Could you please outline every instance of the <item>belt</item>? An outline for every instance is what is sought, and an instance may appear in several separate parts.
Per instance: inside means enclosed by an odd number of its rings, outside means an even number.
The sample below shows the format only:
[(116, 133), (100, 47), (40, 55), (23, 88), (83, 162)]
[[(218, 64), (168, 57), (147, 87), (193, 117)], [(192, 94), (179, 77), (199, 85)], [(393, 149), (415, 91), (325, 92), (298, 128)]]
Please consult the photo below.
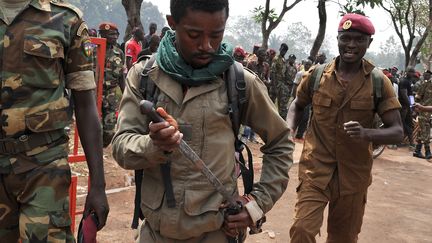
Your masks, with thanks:
[(40, 133), (25, 134), (20, 136), (17, 138), (8, 138), (0, 139), (0, 154), (16, 154), (32, 150), (34, 148), (50, 144), (60, 139), (61, 138), (66, 136), (64, 129), (59, 129), (57, 130)]

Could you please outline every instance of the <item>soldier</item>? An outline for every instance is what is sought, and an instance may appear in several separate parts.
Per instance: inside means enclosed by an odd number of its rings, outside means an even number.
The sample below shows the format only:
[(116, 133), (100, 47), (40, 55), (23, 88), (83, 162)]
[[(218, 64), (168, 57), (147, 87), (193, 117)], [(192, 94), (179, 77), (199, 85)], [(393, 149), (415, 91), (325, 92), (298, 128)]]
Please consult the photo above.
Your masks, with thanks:
[(90, 173), (89, 191), (85, 203), (84, 216), (95, 213), (99, 221), (98, 230), (104, 227), (109, 209), (105, 192), (105, 183), (103, 171), (102, 145), (101, 132), (94, 92), (95, 84), (91, 56), (91, 45), (86, 24), (82, 19), (82, 13), (75, 7), (62, 1), (47, 1), (33, 0), (29, 1), (1, 0), (0, 5), (0, 50), (2, 56), (0, 63), (1, 90), (0, 165), (0, 242), (75, 242), (71, 230), (71, 220), (69, 214), (69, 188), (71, 181), (71, 173), (68, 161), (68, 137), (64, 129), (72, 120), (72, 109), (66, 89), (70, 89), (74, 103), (75, 117)]
[(316, 57), (314, 64), (324, 64), (326, 60), (326, 54), (323, 52), (319, 52)]
[(117, 26), (113, 23), (108, 22), (104, 22), (99, 25), (99, 33), (102, 38), (106, 38), (107, 42), (106, 50), (104, 79), (103, 88), (102, 115), (103, 137), (103, 148), (107, 147), (110, 143), (113, 136), (114, 136), (116, 123), (117, 122), (116, 113), (121, 95), (118, 94), (124, 91), (124, 77), (123, 73), (124, 69), (124, 54), (121, 49), (117, 45), (117, 41), (119, 34)]
[[(244, 88), (246, 101), (240, 123), (249, 125), (268, 143), (261, 148), (264, 153), (260, 180), (253, 184), (250, 194), (242, 196), (238, 195), (234, 147), (235, 136), (228, 110), (227, 87), (223, 75), (234, 63), (231, 47), (222, 41), (229, 10), (227, 0), (170, 0), (171, 15), (167, 16), (168, 23), (175, 32), (167, 30), (156, 55), (156, 59), (148, 73), (148, 81), (152, 81), (159, 87), (155, 98), (160, 114), (171, 122), (150, 122), (150, 116), (140, 114), (139, 102), (143, 99), (140, 87), (141, 74), (149, 61), (142, 61), (133, 66), (128, 75), (119, 113), (119, 128), (113, 140), (113, 154), (120, 166), (129, 169), (143, 169), (144, 173), (141, 191), (141, 209), (146, 221), (140, 227), (138, 242), (175, 242), (228, 243), (228, 236), (235, 238), (248, 227), (253, 227), (265, 212), (269, 211), (282, 194), (288, 184), (288, 170), (292, 163), (292, 143), (286, 123), (280, 118), (266, 92), (264, 84), (252, 73), (242, 68), (245, 83)], [(191, 167), (189, 162), (177, 149), (182, 138), (187, 141), (224, 185), (225, 189), (240, 203), (244, 205), (238, 214), (230, 215), (224, 214), (223, 198), (204, 176)], [(170, 168), (168, 176), (162, 176), (162, 166)]]
[(246, 66), (247, 64), (245, 60), (245, 58), (247, 55), (243, 48), (240, 46), (236, 46), (238, 47), (235, 47), (233, 54), (233, 56), (235, 60), (236, 61), (242, 63), (243, 66)]
[[(295, 78), (297, 73), (297, 69), (295, 64), (296, 58), (297, 57), (293, 54), (291, 54), (290, 56), (289, 54), (288, 60), (286, 72), (287, 72), (286, 77), (287, 84), (288, 88), (288, 95), (289, 93), (288, 100), (289, 100), (294, 84)], [(285, 116), (286, 118), (286, 115)]]
[[(414, 158), (415, 157), (429, 159), (431, 158), (430, 143), (430, 133), (431, 125), (430, 127), (431, 112), (420, 112), (418, 116), (418, 121), (420, 130), (416, 140), (417, 140), (417, 144), (413, 153)], [(416, 96), (416, 102), (420, 103), (423, 105), (428, 106), (432, 105), (432, 83), (431, 76), (432, 72), (428, 70), (423, 74), (423, 79), (422, 83), (417, 91)], [(425, 155), (421, 153), (422, 145), (424, 145), (425, 151)]]
[(412, 67), (407, 67), (406, 76), (400, 80), (398, 88), (399, 93), (398, 96), (399, 101), (402, 107), (400, 111), (404, 130), (404, 134), (408, 137), (409, 145), (410, 149), (414, 149), (413, 136), (413, 128), (411, 104), (410, 100), (410, 96), (414, 97), (413, 87), (415, 78), (415, 69)]
[[(372, 40), (371, 36), (374, 32), (374, 27), (367, 17), (355, 14), (346, 14), (339, 23), (337, 38), (338, 42), (339, 56), (320, 70), (313, 69), (303, 78), (298, 89), (296, 98), (291, 104), (287, 121), (291, 131), (295, 131), (302, 116), (305, 107), (311, 103), (313, 111), (299, 164), (299, 185), (297, 189), (297, 202), (295, 208), (294, 222), (290, 230), (291, 243), (314, 243), (323, 221), (324, 210), (329, 203), (327, 234), (327, 242), (342, 243), (356, 243), (360, 232), (367, 198), (367, 189), (371, 182), (372, 159), (371, 142), (382, 144), (397, 143), (403, 138), (399, 111), (400, 105), (394, 93), (390, 80), (369, 62), (363, 58)], [(385, 126), (380, 129), (372, 129), (375, 113), (379, 115)], [(323, 75), (311, 80), (313, 72), (323, 70)], [(381, 85), (374, 85), (373, 74), (378, 76)], [(379, 98), (377, 96), (374, 86), (380, 87)]]
[(145, 41), (145, 46), (144, 44), (143, 49), (148, 48), (150, 46), (150, 42), (152, 38), (153, 35), (156, 35), (157, 28), (157, 24), (153, 22), (151, 22), (149, 26), (149, 33), (144, 37)]
[(279, 115), (285, 120), (287, 113), (287, 107), (289, 99), (290, 94), (288, 92), (288, 86), (286, 83), (286, 76), (287, 70), (286, 72), (287, 67), (286, 62), (284, 57), (289, 48), (286, 43), (282, 43), (279, 50), (279, 55), (274, 58), (271, 68), (271, 87), (270, 98), (275, 104), (277, 100)]

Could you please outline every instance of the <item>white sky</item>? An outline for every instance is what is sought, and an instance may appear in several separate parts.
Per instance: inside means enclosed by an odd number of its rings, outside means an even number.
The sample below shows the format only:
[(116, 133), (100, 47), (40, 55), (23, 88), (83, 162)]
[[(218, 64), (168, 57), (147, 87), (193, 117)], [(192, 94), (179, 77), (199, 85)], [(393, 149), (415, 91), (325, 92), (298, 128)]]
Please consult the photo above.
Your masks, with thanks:
[[(292, 9), (285, 14), (283, 22), (274, 30), (277, 33), (282, 33), (289, 23), (301, 22), (312, 31), (312, 36), (315, 36), (318, 30), (319, 24), (319, 20), (316, 0), (303, 0)], [(390, 17), (384, 10), (375, 7), (375, 9), (366, 8), (364, 11), (370, 18), (375, 27), (376, 32), (374, 36), (373, 35), (374, 40), (371, 45), (369, 50), (378, 52), (380, 45), (392, 35), (396, 36)], [(335, 49), (331, 51), (336, 53), (336, 37), (337, 27), (340, 19), (339, 6), (334, 2), (339, 1), (335, 0), (334, 1), (328, 2), (326, 6), (327, 12), (327, 21), (326, 38), (330, 38), (330, 42)], [(251, 10), (260, 5), (264, 5), (266, 0), (230, 0), (230, 16), (249, 15)], [(170, 0), (147, 0), (153, 4), (158, 6), (160, 11), (164, 14), (169, 14), (169, 8)], [(271, 8), (275, 8), (277, 13), (282, 9), (283, 0), (271, 0)], [(293, 0), (288, 0), (288, 5), (295, 1)], [(345, 1), (339, 0), (340, 3)]]

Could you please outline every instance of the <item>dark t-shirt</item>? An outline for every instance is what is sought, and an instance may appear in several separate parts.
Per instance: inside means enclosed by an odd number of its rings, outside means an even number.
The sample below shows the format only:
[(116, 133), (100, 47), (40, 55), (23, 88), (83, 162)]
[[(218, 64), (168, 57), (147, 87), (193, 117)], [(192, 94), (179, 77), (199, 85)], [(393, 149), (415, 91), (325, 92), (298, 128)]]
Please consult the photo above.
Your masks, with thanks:
[(407, 95), (409, 96), (413, 95), (412, 86), (412, 82), (411, 80), (407, 78), (404, 78), (400, 81), (399, 86), (399, 92), (398, 97), (399, 95), (399, 100), (402, 106), (408, 106), (411, 104), (406, 104), (406, 103), (402, 97), (401, 89), (402, 91), (403, 89), (407, 90)]

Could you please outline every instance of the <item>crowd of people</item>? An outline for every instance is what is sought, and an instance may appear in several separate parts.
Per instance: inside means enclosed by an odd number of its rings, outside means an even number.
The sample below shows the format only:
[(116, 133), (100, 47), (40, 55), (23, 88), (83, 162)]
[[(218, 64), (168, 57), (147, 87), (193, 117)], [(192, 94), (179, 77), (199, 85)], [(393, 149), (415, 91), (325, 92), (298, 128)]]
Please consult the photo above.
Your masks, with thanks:
[[(258, 233), (265, 217), (285, 191), (289, 180), (288, 173), (292, 165), (295, 140), (304, 143), (299, 163), (299, 182), (293, 224), (290, 229), (291, 242), (314, 242), (322, 225), (324, 208), (329, 205), (327, 242), (346, 243), (357, 242), (367, 199), (367, 190), (372, 181), (372, 164), (371, 143), (400, 145), (405, 132), (409, 146), (415, 146), (413, 156), (428, 159), (432, 157), (429, 145), (432, 104), (431, 71), (425, 71), (422, 75), (410, 66), (403, 75), (394, 67), (381, 71), (364, 57), (375, 33), (374, 25), (367, 17), (357, 14), (344, 14), (337, 27), (339, 55), (328, 62), (324, 52), (297, 63), (295, 54), (286, 55), (290, 47), (282, 42), (278, 52), (255, 45), (250, 55), (240, 46), (235, 48), (222, 41), (229, 14), (228, 0), (171, 0), (167, 24), (158, 35), (156, 23), (150, 23), (147, 35), (142, 28), (133, 28), (130, 39), (122, 45), (117, 44), (119, 33), (116, 23), (102, 22), (97, 29), (88, 29), (77, 8), (62, 1), (0, 1), (0, 45), (2, 78), (0, 152), (0, 242), (74, 242), (70, 227), (68, 190), (71, 174), (67, 159), (67, 136), (65, 128), (72, 120), (70, 100), (73, 105), (76, 120), (90, 173), (90, 185), (83, 216), (93, 215), (97, 220), (96, 229), (104, 228), (109, 210), (105, 190), (102, 148), (111, 144), (113, 156), (122, 169), (143, 171), (137, 204), (144, 219), (140, 224), (137, 242), (186, 242), (218, 243), (244, 242), (247, 227)], [(262, 161), (259, 179), (254, 181), (242, 193), (237, 185), (239, 160), (238, 142), (261, 142)], [(99, 36), (107, 40), (104, 68), (102, 122), (98, 121), (94, 90), (96, 63), (90, 36)], [(195, 151), (201, 163), (193, 169), (181, 151), (184, 141)], [(141, 103), (152, 85), (151, 96), (157, 114), (142, 114)], [(418, 113), (419, 134), (413, 138), (413, 110)], [(372, 126), (377, 115), (385, 126), (379, 129)], [(241, 134), (234, 133), (237, 121), (242, 125)], [(228, 88), (232, 76), (236, 78), (233, 89)], [(228, 95), (229, 90), (237, 92), (237, 96)], [(215, 188), (207, 179), (219, 185)]]

